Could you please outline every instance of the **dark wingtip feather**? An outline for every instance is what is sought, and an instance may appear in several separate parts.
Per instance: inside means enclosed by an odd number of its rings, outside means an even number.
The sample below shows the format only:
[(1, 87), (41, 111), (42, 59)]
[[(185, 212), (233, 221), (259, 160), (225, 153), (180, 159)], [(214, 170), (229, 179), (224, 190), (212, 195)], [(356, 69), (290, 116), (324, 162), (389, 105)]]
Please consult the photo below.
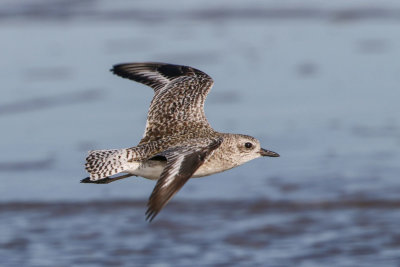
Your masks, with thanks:
[(149, 208), (148, 208), (145, 214), (146, 216), (146, 221), (150, 222), (148, 223), (152, 222), (152, 221), (156, 216), (159, 213), (155, 211)]
[[(146, 85), (152, 87), (156, 91), (162, 87), (166, 85), (167, 82), (164, 76), (161, 75), (157, 70), (161, 63), (123, 63), (114, 65), (110, 71), (114, 74), (124, 78), (132, 80)], [(154, 74), (153, 76), (149, 74)]]
[(128, 63), (124, 63), (122, 64), (118, 64), (114, 65), (112, 69), (109, 70), (114, 74), (119, 76), (123, 78), (131, 79), (132, 80), (137, 81), (137, 76), (125, 69), (126, 66), (131, 65)]

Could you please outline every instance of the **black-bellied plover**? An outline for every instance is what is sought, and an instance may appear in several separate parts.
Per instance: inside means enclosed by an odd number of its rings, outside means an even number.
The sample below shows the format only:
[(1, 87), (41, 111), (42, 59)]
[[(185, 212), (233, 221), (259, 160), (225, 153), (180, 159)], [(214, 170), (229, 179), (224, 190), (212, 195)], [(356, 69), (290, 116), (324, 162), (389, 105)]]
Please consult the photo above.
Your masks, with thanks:
[[(187, 181), (192, 177), (203, 177), (230, 169), (261, 156), (280, 157), (277, 153), (261, 148), (259, 141), (255, 138), (247, 135), (216, 132), (209, 124), (204, 113), (204, 101), (213, 84), (213, 79), (203, 72), (192, 67), (160, 63), (129, 63), (115, 65), (111, 71), (117, 75), (152, 87), (155, 93), (149, 109), (144, 136), (137, 146), (125, 149), (99, 150), (90, 151), (85, 166), (91, 177), (83, 179), (82, 183), (96, 183), (103, 184), (133, 176), (139, 176), (158, 181), (149, 199), (146, 214), (146, 219), (151, 221)], [(125, 175), (113, 176), (121, 173)]]

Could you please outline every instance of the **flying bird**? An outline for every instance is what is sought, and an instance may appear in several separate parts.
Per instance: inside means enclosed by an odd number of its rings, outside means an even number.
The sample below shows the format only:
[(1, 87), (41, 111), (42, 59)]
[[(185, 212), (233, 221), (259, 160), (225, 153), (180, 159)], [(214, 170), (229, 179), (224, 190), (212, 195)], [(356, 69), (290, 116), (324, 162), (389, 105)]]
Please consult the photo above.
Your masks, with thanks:
[(247, 135), (217, 132), (209, 125), (204, 112), (204, 102), (213, 84), (212, 78), (200, 70), (187, 66), (159, 63), (127, 63), (113, 66), (111, 70), (116, 75), (150, 86), (155, 91), (148, 113), (144, 135), (137, 146), (123, 149), (99, 150), (89, 151), (85, 166), (90, 176), (80, 181), (84, 183), (90, 183), (105, 184), (132, 176), (138, 176), (157, 181), (154, 189), (150, 196), (146, 213), (146, 220), (151, 221), (190, 178), (202, 177), (225, 171), (262, 156), (279, 157), (278, 153), (261, 148), (260, 143), (256, 138)]

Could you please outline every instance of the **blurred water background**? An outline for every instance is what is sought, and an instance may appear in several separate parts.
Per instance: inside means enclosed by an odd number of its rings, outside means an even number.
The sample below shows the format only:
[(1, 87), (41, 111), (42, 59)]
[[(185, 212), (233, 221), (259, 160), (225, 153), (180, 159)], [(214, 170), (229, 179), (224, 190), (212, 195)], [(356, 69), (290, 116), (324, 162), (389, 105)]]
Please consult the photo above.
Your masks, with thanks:
[[(304, 266), (400, 266), (400, 88), (400, 3), (396, 1), (260, 1), (182, 1), (30, 0), (19, 1), (3, 0), (0, 7), (1, 58), (0, 141), (0, 266), (7, 266)], [(148, 106), (153, 94), (152, 89), (113, 75), (108, 71), (113, 64), (133, 61), (157, 61), (188, 65), (204, 71), (214, 78), (215, 84), (206, 102), (205, 111), (212, 126), (218, 131), (248, 134), (257, 137), (265, 147), (281, 154), (280, 158), (258, 159), (238, 168), (202, 179), (191, 179), (151, 224), (144, 222), (146, 202), (155, 182), (136, 178), (106, 185), (79, 184), (80, 179), (86, 177), (83, 165), (87, 150), (130, 147), (139, 141), (143, 133)]]

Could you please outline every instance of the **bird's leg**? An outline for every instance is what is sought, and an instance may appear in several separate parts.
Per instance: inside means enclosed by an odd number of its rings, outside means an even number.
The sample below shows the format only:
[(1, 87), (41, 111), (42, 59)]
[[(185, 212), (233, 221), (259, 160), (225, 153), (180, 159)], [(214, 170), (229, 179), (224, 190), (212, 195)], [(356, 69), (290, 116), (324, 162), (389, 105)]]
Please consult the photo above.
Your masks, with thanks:
[(108, 177), (98, 180), (94, 181), (90, 180), (90, 177), (85, 178), (81, 180), (81, 183), (89, 183), (102, 184), (106, 184), (119, 180), (133, 176), (135, 175), (129, 174), (125, 174), (127, 175), (123, 175), (113, 178)]

